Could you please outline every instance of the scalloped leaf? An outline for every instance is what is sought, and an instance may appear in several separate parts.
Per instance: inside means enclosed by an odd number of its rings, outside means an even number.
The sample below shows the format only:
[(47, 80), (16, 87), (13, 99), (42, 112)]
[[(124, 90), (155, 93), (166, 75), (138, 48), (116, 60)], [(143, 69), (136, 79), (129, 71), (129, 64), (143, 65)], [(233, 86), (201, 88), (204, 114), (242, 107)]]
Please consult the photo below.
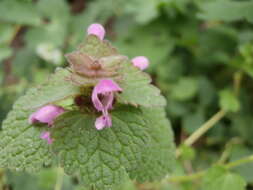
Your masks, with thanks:
[(122, 81), (118, 81), (123, 91), (122, 93), (118, 95), (118, 101), (121, 103), (126, 104), (130, 104), (136, 106), (140, 105), (143, 106), (147, 107), (158, 106), (164, 106), (166, 105), (166, 101), (164, 97), (160, 94), (160, 90), (150, 83), (151, 83), (151, 79), (149, 75), (143, 72), (137, 68), (133, 66), (130, 62), (126, 62), (122, 64), (122, 67), (120, 71), (119, 71), (122, 76)]
[[(54, 103), (58, 101), (62, 100), (80, 93), (80, 89), (76, 86), (71, 83), (66, 81), (66, 78), (70, 75), (70, 71), (66, 70), (68, 69), (57, 68), (55, 74), (51, 75), (47, 82), (38, 87), (34, 93), (36, 94), (30, 94), (30, 98), (28, 102), (22, 106), (26, 109), (34, 109), (50, 103)], [(29, 92), (32, 93), (34, 92), (32, 91)]]
[(246, 182), (241, 176), (237, 174), (231, 173), (225, 168), (221, 166), (214, 166), (211, 168), (209, 168), (203, 179), (202, 185), (202, 189), (205, 190), (217, 190), (215, 189), (224, 190), (246, 190)]
[[(142, 110), (129, 106), (120, 106), (112, 112), (113, 127), (99, 131), (94, 128), (95, 117), (93, 116), (75, 111), (69, 112), (63, 115), (57, 119), (55, 126), (52, 130), (54, 140), (53, 151), (60, 155), (60, 162), (66, 173), (71, 175), (78, 174), (85, 185), (92, 186), (98, 189), (107, 189), (124, 182), (121, 180), (131, 173), (131, 177), (142, 181), (149, 180), (159, 179), (164, 176), (169, 172), (169, 168), (173, 165), (173, 158), (174, 146), (169, 124), (165, 117), (164, 112), (157, 108), (157, 116), (153, 117), (150, 110)], [(143, 169), (149, 169), (148, 173)], [(153, 158), (148, 158), (151, 154)], [(147, 177), (142, 177), (147, 174)], [(145, 116), (146, 120), (142, 118)], [(155, 163), (148, 163), (150, 161)]]
[(145, 145), (149, 139), (148, 136), (142, 126), (144, 125), (143, 121), (138, 114), (138, 110), (131, 110), (134, 112), (126, 112), (118, 110), (112, 113), (113, 127), (100, 131), (96, 130), (94, 126), (95, 118), (90, 115), (83, 114), (79, 112), (69, 112), (61, 116), (57, 121), (53, 130), (53, 137), (56, 141), (53, 145), (53, 150), (60, 154), (61, 165), (64, 167), (66, 173), (71, 174), (78, 173), (85, 184), (90, 186), (94, 186), (99, 189), (107, 189), (111, 186), (120, 183), (121, 179), (127, 174), (126, 171), (137, 167), (138, 162), (141, 158), (141, 150)]
[(173, 133), (171, 129), (169, 121), (166, 118), (166, 114), (163, 108), (158, 107), (156, 108), (142, 108), (143, 116), (146, 124), (145, 125), (147, 131), (151, 138), (149, 145), (143, 152), (142, 159), (137, 170), (132, 172), (131, 171), (131, 175), (139, 181), (141, 182), (158, 180), (164, 177), (168, 172), (172, 170), (172, 168), (175, 164), (175, 156), (174, 154), (175, 150)]
[(42, 128), (31, 126), (28, 122), (28, 118), (32, 111), (28, 111), (24, 108), (31, 99), (35, 96), (37, 96), (39, 91), (34, 88), (28, 91), (25, 95), (17, 100), (13, 107), (13, 110), (8, 114), (7, 119), (3, 122), (2, 129), (0, 136), (0, 168), (6, 168), (13, 169), (19, 171), (25, 171), (34, 172), (40, 170), (43, 165), (47, 165), (51, 163), (52, 157), (49, 147), (46, 143), (39, 138)]

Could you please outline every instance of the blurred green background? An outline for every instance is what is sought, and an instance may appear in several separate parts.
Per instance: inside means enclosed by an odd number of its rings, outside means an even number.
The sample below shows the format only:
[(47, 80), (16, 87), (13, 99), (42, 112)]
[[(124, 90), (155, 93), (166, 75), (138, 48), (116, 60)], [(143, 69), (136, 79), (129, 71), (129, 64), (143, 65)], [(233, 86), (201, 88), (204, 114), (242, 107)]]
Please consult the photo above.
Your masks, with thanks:
[[(67, 65), (64, 54), (73, 51), (86, 35), (87, 26), (95, 22), (103, 24), (107, 30), (106, 38), (112, 42), (122, 54), (132, 57), (142, 55), (148, 57), (151, 63), (148, 71), (153, 79), (153, 83), (159, 87), (168, 102), (166, 110), (175, 132), (175, 140), (177, 144), (181, 142), (213, 115), (221, 109), (227, 112), (224, 119), (220, 122), (195, 144), (193, 148), (185, 147), (181, 158), (175, 168), (174, 175), (181, 175), (204, 169), (220, 159), (224, 161), (229, 161), (237, 159), (252, 153), (253, 141), (253, 82), (253, 1), (211, 0), (0, 0), (0, 78), (1, 82), (0, 91), (0, 122), (4, 119), (16, 98), (22, 95), (26, 89), (46, 80), (56, 67)], [(63, 175), (59, 169), (49, 168), (36, 175), (0, 171), (0, 183), (3, 189), (8, 190), (81, 190), (77, 180)], [(191, 182), (177, 184), (149, 185), (135, 185), (130, 181), (118, 188), (123, 190), (140, 189), (189, 190), (197, 190), (200, 184)], [(248, 182), (248, 189), (252, 189), (253, 179), (253, 164), (246, 164), (233, 170)], [(225, 158), (220, 156), (225, 152)], [(61, 184), (58, 189), (57, 183)]]

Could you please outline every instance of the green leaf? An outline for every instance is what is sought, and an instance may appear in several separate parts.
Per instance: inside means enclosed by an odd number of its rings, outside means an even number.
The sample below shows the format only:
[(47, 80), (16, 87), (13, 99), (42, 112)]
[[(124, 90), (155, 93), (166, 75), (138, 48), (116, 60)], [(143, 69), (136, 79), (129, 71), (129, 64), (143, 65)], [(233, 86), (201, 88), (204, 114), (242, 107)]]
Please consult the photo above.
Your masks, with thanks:
[(38, 27), (34, 27), (28, 30), (25, 34), (25, 39), (27, 46), (38, 51), (39, 47), (45, 45), (51, 46), (56, 49), (59, 48), (63, 47), (65, 44), (65, 40), (67, 36), (69, 28), (70, 15), (70, 11), (68, 5), (65, 0), (56, 0), (52, 1), (48, 0), (42, 0), (44, 1), (39, 1), (36, 5), (37, 12), (44, 18), (47, 18), (48, 22)]
[[(238, 136), (244, 140), (247, 144), (249, 144), (253, 145), (253, 140), (252, 136), (253, 132), (253, 128), (250, 126), (253, 126), (253, 120), (252, 116), (250, 112), (246, 113), (244, 112), (243, 112), (237, 114), (232, 116), (232, 121), (231, 130), (234, 136)], [(249, 106), (251, 107), (250, 104)]]
[(9, 47), (0, 47), (0, 62), (7, 58), (11, 56), (13, 52), (11, 48)]
[(246, 183), (244, 179), (240, 176), (236, 174), (230, 173), (225, 169), (222, 167), (217, 166), (210, 168), (204, 177), (202, 185), (202, 190), (218, 190), (216, 189), (223, 190), (246, 190)]
[[(20, 78), (24, 78), (30, 81), (30, 80), (34, 79), (34, 76), (36, 76), (40, 73), (38, 72), (36, 72), (39, 64), (39, 58), (34, 54), (34, 50), (33, 49), (23, 48), (20, 51), (16, 52), (15, 57), (14, 57), (12, 62), (13, 68), (13, 73)], [(47, 74), (48, 76), (48, 71)], [(25, 76), (24, 74), (25, 72)]]
[(32, 109), (37, 108), (49, 103), (53, 103), (73, 96), (80, 93), (80, 89), (76, 86), (67, 81), (66, 82), (66, 77), (69, 76), (69, 72), (67, 69), (58, 68), (56, 71), (46, 83), (41, 85), (40, 87), (33, 91), (30, 91), (30, 93), (34, 93), (34, 95), (31, 94), (31, 96), (28, 103), (23, 106), (26, 109)]
[(240, 108), (240, 103), (234, 94), (229, 90), (222, 90), (219, 94), (220, 98), (219, 103), (222, 109), (226, 111), (237, 112)]
[(100, 131), (96, 130), (94, 126), (95, 119), (94, 117), (77, 112), (70, 112), (59, 118), (55, 128), (54, 127), (53, 135), (55, 139), (53, 146), (54, 151), (59, 152), (62, 165), (64, 168), (66, 173), (71, 174), (78, 173), (85, 184), (90, 186), (94, 185), (97, 189), (106, 189), (115, 184), (120, 184), (121, 180), (127, 175), (126, 171), (137, 167), (141, 156), (141, 151), (142, 149), (148, 141), (148, 137), (143, 127), (144, 124), (136, 110), (132, 110), (132, 113), (123, 109), (123, 110), (114, 111), (112, 114), (113, 125), (111, 128)]
[(174, 168), (175, 163), (175, 159), (174, 155), (175, 149), (173, 141), (173, 134), (171, 129), (170, 124), (166, 118), (164, 109), (159, 107), (157, 108), (142, 108), (143, 113), (143, 117), (146, 122), (145, 126), (147, 131), (151, 138), (151, 141), (143, 151), (142, 160), (140, 163), (138, 168), (131, 173), (131, 177), (137, 178), (137, 180), (141, 182), (148, 181), (152, 181), (160, 179), (166, 175), (170, 171)]
[(18, 24), (33, 25), (40, 25), (41, 23), (41, 17), (37, 11), (34, 3), (23, 3), (19, 2), (16, 0), (10, 0), (12, 1), (6, 0), (4, 0), (0, 2), (0, 10), (1, 14), (0, 16), (0, 20), (4, 21)]
[(205, 122), (205, 119), (204, 114), (202, 109), (201, 109), (194, 112), (193, 112), (188, 113), (190, 114), (184, 115), (182, 122), (184, 130), (189, 134), (193, 133), (196, 130)]
[(151, 80), (150, 76), (140, 70), (132, 65), (130, 62), (126, 62), (122, 64), (122, 67), (120, 71), (119, 71), (122, 76), (122, 81), (118, 81), (123, 91), (122, 93), (118, 95), (119, 101), (119, 102), (124, 104), (128, 103), (136, 106), (139, 105), (147, 107), (156, 106), (162, 106), (166, 105), (166, 101), (164, 97), (160, 94), (160, 90), (154, 86), (150, 84)]
[(40, 170), (43, 165), (47, 165), (51, 163), (52, 156), (48, 145), (43, 141), (39, 138), (42, 130), (42, 128), (31, 126), (28, 122), (28, 118), (32, 111), (28, 111), (23, 107), (28, 104), (31, 98), (38, 96), (38, 91), (35, 89), (30, 89), (23, 97), (19, 98), (15, 104), (14, 103), (13, 109), (8, 115), (6, 121), (5, 119), (2, 125), (2, 130), (0, 134), (0, 167), (12, 169), (18, 171), (22, 170), (26, 171), (33, 172)]
[[(173, 38), (169, 34), (168, 28), (164, 26), (164, 23), (160, 22), (155, 22), (150, 24), (146, 26), (138, 27), (133, 27), (131, 22), (126, 28), (126, 23), (123, 19), (119, 19), (116, 26), (117, 38), (115, 41), (116, 46), (118, 47), (121, 53), (127, 55), (131, 58), (139, 55), (148, 57), (150, 61), (150, 68), (156, 69), (159, 63), (163, 63), (164, 61), (173, 49), (175, 43)], [(165, 61), (167, 66), (169, 64)]]
[(157, 17), (159, 15), (159, 11), (158, 7), (162, 2), (162, 0), (130, 0), (125, 4), (124, 9), (125, 13), (133, 15), (135, 21), (141, 24), (145, 24)]
[(44, 16), (51, 18), (55, 18), (60, 21), (64, 21), (66, 19), (70, 16), (70, 10), (68, 4), (65, 0), (53, 0), (55, 1), (47, 0), (42, 0), (44, 1), (39, 1), (37, 6), (40, 13), (41, 14)]
[(22, 189), (27, 190), (35, 190), (33, 189), (40, 190), (51, 190), (53, 189), (56, 182), (57, 175), (56, 170), (55, 168), (48, 168), (44, 169), (44, 167), (41, 171), (35, 174), (29, 174), (25, 172), (14, 172), (8, 171), (6, 172), (7, 178), (7, 184), (11, 185), (12, 188), (16, 190)]
[(16, 27), (10, 24), (3, 24), (5, 25), (0, 25), (0, 43), (1, 45), (6, 44), (8, 44), (12, 39), (15, 33)]
[(142, 110), (128, 106), (121, 106), (112, 111), (113, 126), (102, 131), (96, 130), (94, 126), (95, 118), (96, 117), (75, 111), (64, 114), (57, 119), (55, 126), (52, 130), (55, 141), (52, 147), (54, 152), (59, 153), (61, 165), (64, 167), (66, 173), (73, 175), (78, 174), (85, 185), (92, 186), (98, 189), (108, 189), (115, 185), (121, 184), (130, 171), (131, 177), (139, 180), (158, 179), (165, 175), (169, 172), (169, 168), (173, 165), (173, 157), (174, 149), (173, 140), (168, 121), (165, 118), (164, 112), (159, 108), (156, 109), (155, 116), (153, 114), (153, 109), (146, 109)]
[(180, 158), (183, 160), (194, 160), (196, 156), (196, 154), (195, 149), (194, 149), (191, 147), (184, 144), (182, 144), (181, 146), (180, 144), (179, 151), (181, 154), (180, 153)]
[(189, 100), (190, 99), (194, 97), (197, 91), (198, 86), (197, 82), (194, 78), (184, 77), (185, 78), (180, 78), (180, 80), (175, 84), (174, 85), (171, 90), (171, 96), (175, 99), (181, 101)]
[(234, 1), (218, 1), (214, 2), (208, 2), (203, 4), (200, 8), (201, 8), (203, 12), (199, 14), (199, 17), (206, 20), (215, 20), (228, 21), (228, 22), (240, 20), (245, 19), (249, 21), (249, 22), (253, 22), (253, 11), (252, 13), (253, 6), (253, 2), (251, 1), (236, 2)]
[[(246, 147), (248, 146), (243, 145), (239, 144), (241, 145), (234, 145), (231, 150), (231, 155), (230, 153), (229, 159), (230, 161), (234, 161), (245, 158), (246, 157), (251, 155), (252, 153), (252, 152), (251, 148)], [(252, 173), (253, 169), (253, 164), (251, 161), (250, 163), (246, 163), (241, 165), (234, 168), (233, 167), (233, 171), (237, 173), (243, 177), (248, 183), (252, 183), (253, 181)]]

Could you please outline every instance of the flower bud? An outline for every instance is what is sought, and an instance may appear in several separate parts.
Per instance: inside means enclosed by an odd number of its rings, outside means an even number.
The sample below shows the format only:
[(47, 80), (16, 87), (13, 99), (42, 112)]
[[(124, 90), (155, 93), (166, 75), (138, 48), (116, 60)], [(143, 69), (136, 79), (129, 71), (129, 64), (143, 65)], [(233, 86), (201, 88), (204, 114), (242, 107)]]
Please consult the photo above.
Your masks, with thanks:
[(132, 61), (133, 65), (137, 67), (141, 70), (145, 70), (149, 65), (149, 61), (148, 58), (147, 58), (144, 56), (138, 56), (132, 59)]
[(97, 36), (100, 40), (103, 40), (105, 35), (105, 31), (104, 27), (100, 24), (94, 23), (95, 24), (91, 24), (88, 28), (87, 31), (88, 35), (93, 35)]

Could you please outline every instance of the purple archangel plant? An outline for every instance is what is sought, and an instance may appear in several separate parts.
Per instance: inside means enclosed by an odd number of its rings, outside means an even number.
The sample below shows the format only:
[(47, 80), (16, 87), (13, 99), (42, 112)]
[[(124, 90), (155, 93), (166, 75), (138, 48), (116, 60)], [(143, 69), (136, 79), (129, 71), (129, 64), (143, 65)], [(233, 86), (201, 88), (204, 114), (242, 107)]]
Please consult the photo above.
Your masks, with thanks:
[(104, 40), (105, 30), (101, 24), (93, 24), (88, 27), (86, 39), (78, 47), (76, 51), (66, 54), (66, 58), (70, 65), (65, 68), (58, 68), (48, 81), (35, 88), (30, 89), (24, 96), (19, 98), (3, 123), (2, 130), (0, 134), (0, 167), (31, 172), (39, 171), (43, 166), (62, 166), (66, 174), (78, 176), (79, 180), (86, 186), (98, 189), (112, 189), (127, 178), (133, 179), (140, 182), (158, 180), (167, 175), (170, 171), (174, 164), (174, 148), (172, 132), (164, 110), (166, 103), (158, 88), (151, 84), (151, 78), (143, 70), (147, 68), (149, 64), (148, 59), (141, 55), (130, 60), (125, 56), (120, 54), (108, 41)]

